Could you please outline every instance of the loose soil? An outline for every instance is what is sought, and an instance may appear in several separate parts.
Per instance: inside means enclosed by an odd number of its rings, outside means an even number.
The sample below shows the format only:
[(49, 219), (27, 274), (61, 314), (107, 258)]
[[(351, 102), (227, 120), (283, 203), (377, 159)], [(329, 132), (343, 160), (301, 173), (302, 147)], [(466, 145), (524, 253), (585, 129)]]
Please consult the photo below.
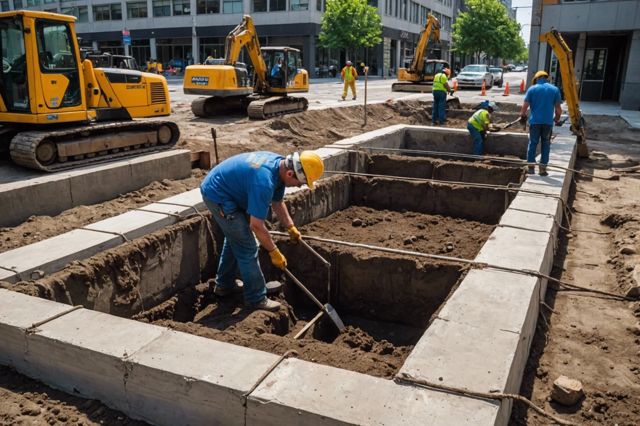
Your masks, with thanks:
[[(520, 392), (548, 411), (581, 425), (638, 425), (640, 416), (640, 302), (614, 300), (593, 294), (548, 289), (546, 302), (554, 311), (543, 306)], [(578, 176), (571, 195), (573, 212), (570, 225), (574, 231), (562, 234), (553, 269), (554, 276), (588, 287), (623, 295), (634, 285), (640, 284), (640, 171), (621, 174), (619, 180), (604, 180)], [(640, 162), (640, 148), (638, 131), (629, 128), (622, 119), (601, 116), (588, 118), (588, 146), (592, 150), (589, 160), (578, 160), (577, 168), (600, 177), (611, 177), (610, 169), (634, 166)], [(549, 400), (552, 384), (560, 374), (582, 381), (585, 397), (574, 406), (565, 407)], [(511, 425), (548, 425), (548, 421), (516, 402), (511, 420)]]
[[(329, 320), (325, 318), (320, 326), (297, 341), (292, 339), (317, 312), (316, 308), (292, 307), (282, 294), (277, 298), (286, 306), (276, 313), (243, 309), (241, 296), (218, 298), (212, 295), (213, 280), (188, 289), (155, 307), (135, 316), (134, 318), (188, 333), (279, 354), (294, 348), (301, 359), (390, 379), (399, 369), (415, 344), (424, 332), (423, 328), (385, 322), (340, 314), (348, 329), (338, 336)], [(459, 219), (409, 212), (380, 211), (365, 207), (352, 206), (301, 228), (304, 234), (314, 235), (393, 248), (403, 248), (421, 252), (473, 258), (491, 232), (494, 226)], [(367, 251), (360, 248), (337, 248), (357, 255)]]
[(351, 206), (301, 228), (302, 234), (356, 243), (368, 244), (397, 249), (401, 249), (433, 254), (445, 254), (449, 256), (468, 259), (473, 259), (495, 227), (479, 222), (442, 216), (410, 212), (403, 213), (385, 210), (380, 211), (367, 207)]
[(0, 366), (0, 426), (27, 425), (97, 425), (141, 426), (147, 423), (133, 420), (120, 412), (109, 408), (97, 400), (90, 400), (72, 396), (64, 392), (50, 388), (37, 381), (28, 378), (7, 367)]

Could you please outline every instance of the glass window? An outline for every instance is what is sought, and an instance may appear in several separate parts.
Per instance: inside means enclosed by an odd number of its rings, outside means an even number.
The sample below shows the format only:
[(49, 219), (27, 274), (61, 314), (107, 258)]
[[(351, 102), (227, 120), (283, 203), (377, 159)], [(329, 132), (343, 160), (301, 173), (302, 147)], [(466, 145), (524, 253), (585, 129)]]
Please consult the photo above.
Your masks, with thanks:
[(153, 0), (153, 17), (171, 16), (171, 0)]
[(68, 25), (39, 19), (36, 22), (36, 33), (38, 56), (41, 69), (44, 73), (63, 74), (68, 80), (68, 84), (65, 92), (61, 99), (54, 97), (45, 101), (50, 108), (64, 107), (78, 105), (81, 101), (81, 93), (79, 81), (79, 69), (75, 52), (75, 45), (71, 36), (71, 32)]
[(316, 9), (317, 11), (321, 11), (324, 10), (323, 7), (324, 0), (316, 0)]
[(22, 21), (9, 18), (0, 19), (0, 49), (2, 66), (0, 69), (0, 90), (5, 100), (6, 105), (9, 111), (29, 111), (29, 101), (26, 62), (26, 53), (24, 45)]
[(173, 15), (189, 15), (190, 13), (190, 0), (173, 0)]
[(310, 0), (290, 0), (290, 10), (293, 11), (308, 10), (308, 1)]
[(29, 7), (33, 7), (41, 5), (40, 4), (40, 0), (27, 0), (26, 4), (28, 8)]
[(3, 11), (9, 11), (10, 9), (9, 1), (7, 0), (4, 0), (0, 1), (0, 10)]
[(242, 0), (223, 0), (223, 13), (242, 13), (243, 11), (243, 4)]
[(255, 12), (266, 12), (267, 10), (267, 0), (253, 0), (252, 3), (252, 11)]
[(78, 19), (78, 22), (88, 22), (88, 6), (76, 6), (74, 7), (61, 8), (61, 13), (74, 16)]
[(207, 14), (220, 13), (220, 0), (197, 0), (197, 14)]
[(122, 11), (120, 3), (112, 3), (114, 4), (98, 5), (93, 6), (94, 21), (122, 20)]
[(584, 72), (584, 80), (603, 80), (605, 71), (607, 49), (603, 48), (597, 49), (586, 49)]
[(14, 0), (14, 6), (15, 10), (18, 10), (23, 8), (23, 5), (22, 0)]
[(127, 17), (130, 19), (140, 18), (144, 18), (148, 17), (147, 5), (147, 1), (140, 1), (136, 2), (127, 2)]
[(286, 11), (286, 0), (270, 0), (269, 9), (271, 11)]

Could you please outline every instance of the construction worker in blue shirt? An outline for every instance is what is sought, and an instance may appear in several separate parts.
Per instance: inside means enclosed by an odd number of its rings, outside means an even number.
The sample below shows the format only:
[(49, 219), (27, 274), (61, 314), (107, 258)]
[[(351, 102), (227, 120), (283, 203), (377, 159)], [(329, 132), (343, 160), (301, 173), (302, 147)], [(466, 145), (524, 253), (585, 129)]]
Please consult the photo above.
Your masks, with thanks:
[(529, 117), (529, 140), (527, 154), (527, 160), (529, 164), (528, 173), (535, 174), (535, 160), (538, 142), (541, 142), (541, 155), (539, 169), (539, 173), (542, 177), (548, 175), (546, 168), (549, 160), (551, 135), (554, 123), (559, 121), (562, 113), (561, 106), (561, 98), (559, 89), (555, 86), (548, 82), (549, 75), (545, 70), (539, 70), (534, 76), (533, 81), (533, 85), (527, 90), (520, 114), (524, 123), (527, 118), (527, 109), (531, 108), (531, 113)]
[(432, 115), (432, 119), (433, 125), (445, 124), (446, 119), (445, 114), (446, 99), (447, 93), (451, 92), (451, 89), (448, 83), (448, 77), (451, 71), (447, 68), (443, 68), (441, 72), (436, 74), (434, 77), (432, 89), (433, 96)]
[[(221, 252), (215, 281), (214, 294), (221, 297), (234, 293), (243, 292), (245, 304), (250, 308), (274, 311), (280, 309), (281, 303), (266, 298), (266, 283), (258, 261), (258, 246), (256, 238), (261, 246), (268, 251), (272, 264), (278, 268), (285, 269), (287, 265), (287, 260), (274, 243), (265, 224), (270, 206), (281, 224), (287, 229), (292, 241), (299, 241), (301, 236), (292, 219), (283, 200), (285, 187), (307, 185), (313, 191), (315, 181), (321, 177), (324, 171), (323, 161), (316, 152), (309, 151), (297, 152), (286, 157), (270, 152), (263, 151), (236, 155), (222, 162), (209, 172), (200, 187), (204, 201), (225, 237)], [(241, 287), (235, 280), (238, 269), (244, 283)]]
[(473, 155), (484, 155), (484, 145), (487, 133), (490, 129), (491, 125), (491, 121), (490, 114), (499, 109), (498, 108), (495, 102), (486, 100), (479, 105), (479, 109), (469, 118), (467, 128), (472, 138), (473, 146)]

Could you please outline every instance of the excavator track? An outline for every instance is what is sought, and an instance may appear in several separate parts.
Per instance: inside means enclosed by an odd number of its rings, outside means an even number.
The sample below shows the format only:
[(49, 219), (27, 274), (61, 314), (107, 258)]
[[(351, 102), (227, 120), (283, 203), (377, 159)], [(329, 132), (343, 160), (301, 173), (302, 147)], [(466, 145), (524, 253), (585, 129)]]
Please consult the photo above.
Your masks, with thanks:
[(393, 82), (392, 85), (392, 91), (395, 92), (425, 93), (432, 93), (433, 84), (429, 83), (409, 82)]
[(247, 109), (249, 118), (261, 120), (281, 115), (298, 112), (302, 112), (308, 110), (308, 102), (307, 98), (287, 96), (273, 96), (269, 97), (249, 97), (250, 102)]
[(180, 133), (177, 125), (169, 121), (153, 121), (149, 120), (90, 124), (84, 126), (46, 131), (20, 131), (11, 139), (10, 154), (13, 161), (17, 164), (28, 168), (50, 172), (65, 170), (127, 157), (170, 149), (177, 143)]
[(233, 96), (229, 97), (214, 96), (210, 97), (201, 97), (191, 102), (191, 109), (195, 116), (203, 118), (210, 118), (226, 114), (235, 111), (241, 112), (245, 104), (244, 103), (246, 96)]

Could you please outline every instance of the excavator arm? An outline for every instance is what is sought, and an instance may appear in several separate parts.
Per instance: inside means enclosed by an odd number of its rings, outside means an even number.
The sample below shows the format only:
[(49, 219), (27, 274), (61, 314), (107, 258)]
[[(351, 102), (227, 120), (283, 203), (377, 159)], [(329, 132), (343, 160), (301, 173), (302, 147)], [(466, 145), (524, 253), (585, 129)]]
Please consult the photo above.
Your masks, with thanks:
[(583, 117), (579, 107), (578, 89), (573, 60), (572, 52), (558, 31), (552, 28), (551, 31), (541, 34), (540, 41), (548, 43), (558, 59), (562, 81), (564, 95), (567, 103), (571, 125), (571, 131), (577, 136), (578, 146), (578, 154), (581, 156), (588, 156), (588, 152), (586, 144), (586, 137)]
[(438, 20), (431, 14), (429, 14), (425, 28), (421, 33), (418, 43), (416, 47), (413, 60), (409, 71), (418, 74), (422, 74), (424, 67), (424, 59), (426, 55), (428, 44), (432, 34), (435, 42), (440, 42), (440, 29)]
[(225, 64), (233, 66), (238, 60), (242, 47), (246, 47), (250, 59), (253, 65), (256, 79), (256, 90), (261, 91), (267, 87), (267, 66), (261, 54), (260, 45), (252, 17), (244, 14), (242, 22), (231, 31), (227, 36), (225, 42)]

